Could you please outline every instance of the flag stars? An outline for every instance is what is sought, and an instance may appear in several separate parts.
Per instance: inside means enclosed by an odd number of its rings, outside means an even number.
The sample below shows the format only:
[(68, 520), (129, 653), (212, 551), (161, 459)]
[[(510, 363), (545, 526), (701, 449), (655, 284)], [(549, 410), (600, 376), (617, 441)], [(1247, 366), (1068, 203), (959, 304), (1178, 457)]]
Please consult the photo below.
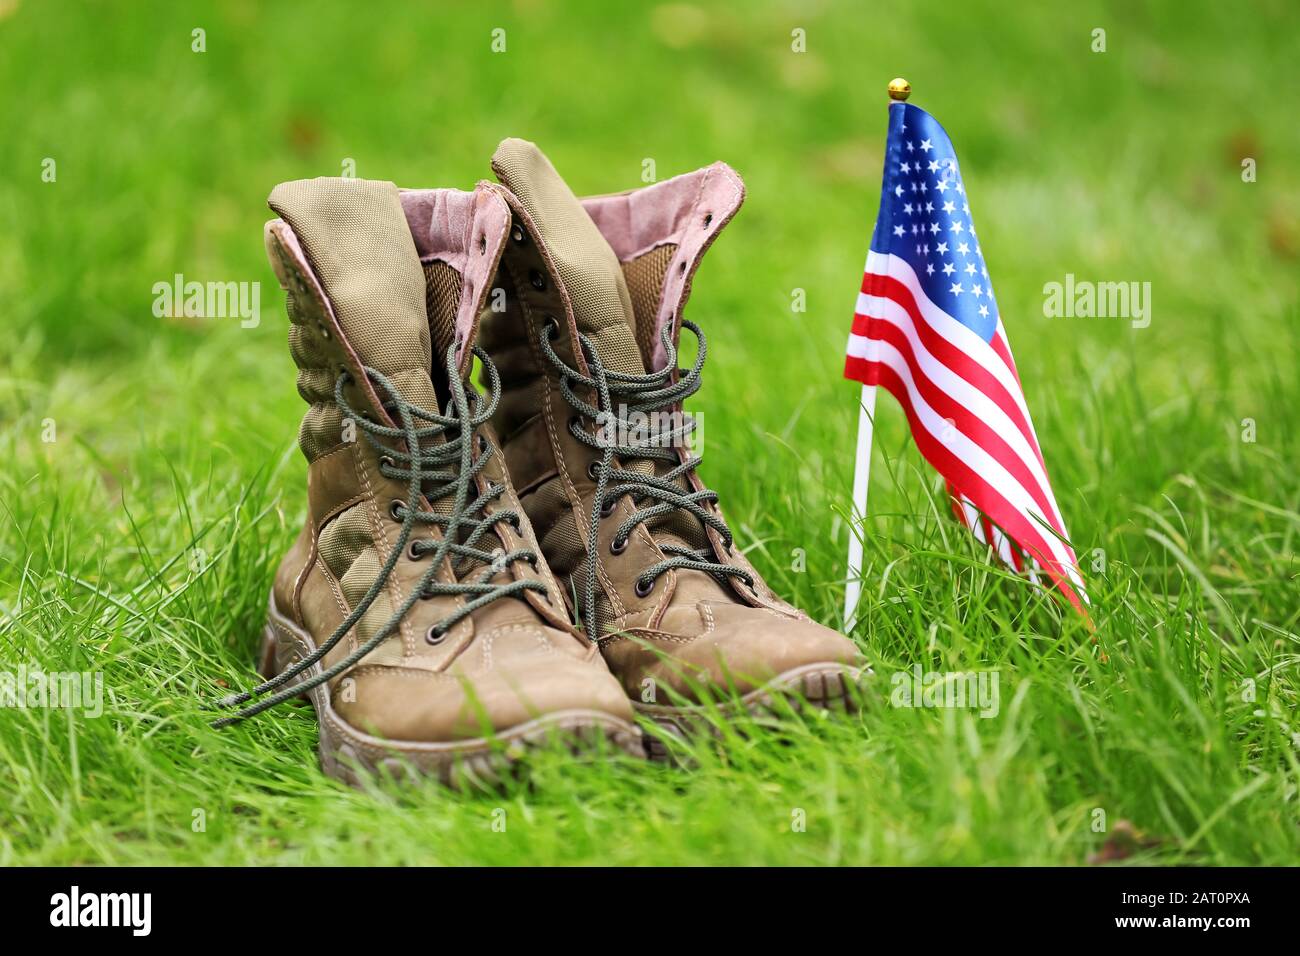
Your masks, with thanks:
[(886, 194), (892, 219), (880, 228), (890, 252), (907, 260), (926, 295), (960, 321), (985, 328), (997, 319), (997, 305), (976, 235), (969, 203), (955, 157), (942, 140), (915, 138), (905, 129), (900, 135), (895, 127), (894, 139), (889, 145), (891, 161), (887, 168)]

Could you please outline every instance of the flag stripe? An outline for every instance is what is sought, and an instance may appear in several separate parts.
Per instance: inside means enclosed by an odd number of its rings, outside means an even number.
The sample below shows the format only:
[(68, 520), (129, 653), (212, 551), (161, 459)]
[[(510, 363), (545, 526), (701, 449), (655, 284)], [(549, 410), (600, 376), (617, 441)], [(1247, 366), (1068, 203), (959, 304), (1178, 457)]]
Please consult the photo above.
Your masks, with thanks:
[(886, 344), (881, 351), (881, 361), (871, 364), (878, 382), (896, 397), (908, 417), (917, 446), (929, 462), (942, 474), (955, 477), (972, 502), (1015, 538), (1049, 575), (1073, 606), (1082, 610), (1080, 601), (1068, 576), (1069, 562), (1062, 545), (1054, 536), (1045, 534), (1038, 522), (1030, 517), (1037, 509), (1031, 508), (1027, 493), (989, 456), (958, 432), (947, 447), (937, 436), (944, 423), (925, 402), (913, 383), (906, 362)]
[[(910, 293), (908, 300), (899, 302), (907, 308), (909, 301), (915, 310), (914, 317), (918, 322), (922, 321), (951, 346), (942, 354), (936, 352), (942, 359), (955, 358), (954, 370), (970, 379), (972, 383), (986, 391), (991, 391), (981, 373), (981, 369), (993, 377), (1026, 421), (1030, 418), (1018, 379), (1007, 362), (998, 355), (993, 347), (975, 331), (959, 322), (930, 300), (922, 288), (918, 277), (906, 260), (894, 255), (885, 255), (872, 251), (867, 259), (865, 272), (896, 280)], [(867, 280), (864, 275), (864, 292)]]
[[(1000, 318), (990, 345), (1004, 362), (1020, 387), (1020, 378)], [(1063, 536), (1069, 538), (1062, 513), (1057, 502), (1049, 478), (1046, 489), (1059, 520), (1059, 527)], [(1041, 447), (1031, 418), (1027, 418), (1026, 422), (1032, 435), (1032, 442), (1038, 454), (1039, 460), (1043, 461)], [(1072, 558), (1077, 566), (1077, 559), (1071, 547), (1070, 551)], [(1019, 393), (1023, 395), (1022, 388)]]
[(997, 524), (1019, 543), (1030, 566), (1027, 570), (1030, 580), (1038, 584), (1035, 568), (1045, 571), (1070, 604), (1083, 613), (1080, 595), (1086, 600), (1081, 581), (1072, 565), (1050, 556), (1050, 542), (1055, 542), (1054, 538), (1041, 532), (1040, 525), (1015, 506), (992, 485), (984, 480), (965, 462), (944, 447), (923, 424), (921, 409), (911, 407), (907, 382), (892, 368), (879, 364), (879, 383), (896, 397), (909, 420), (918, 448), (930, 463), (943, 474), (953, 474), (970, 486), (969, 498)]
[[(1017, 387), (1014, 393), (1008, 392), (999, 378), (982, 366), (970, 363), (971, 353), (954, 348), (950, 341), (941, 337), (924, 317), (930, 310), (917, 309), (917, 301), (908, 288), (893, 278), (869, 274), (868, 279), (888, 281), (877, 285), (879, 289), (899, 294), (902, 301), (881, 296), (860, 295), (848, 349), (849, 356), (866, 354), (863, 342), (871, 340), (871, 319), (884, 319), (902, 327), (915, 329), (927, 351), (950, 372), (970, 385), (970, 390), (987, 396), (980, 408), (992, 402), (1006, 418), (994, 418), (994, 426), (1008, 442), (1019, 444), (1000, 425), (1007, 420), (1018, 430), (1031, 451), (1034, 461), (1026, 460), (1051, 506), (1045, 510), (1057, 534), (1069, 538), (1064, 521), (1054, 495), (1036, 434)], [(989, 350), (988, 344), (974, 335), (972, 348)], [(1014, 366), (1002, 363), (1002, 373), (1016, 376)], [(1005, 340), (995, 336), (996, 341), (1005, 348)], [(1000, 355), (990, 359), (991, 364), (999, 363)], [(962, 396), (950, 389), (945, 389), (960, 400)], [(906, 263), (900, 263), (899, 268), (908, 269)]]
[[(1048, 476), (1038, 440), (1019, 385), (1019, 378), (1000, 320), (990, 342), (986, 342), (975, 332), (958, 322), (929, 300), (920, 285), (919, 278), (905, 259), (872, 251), (868, 258), (849, 348), (849, 355), (865, 352), (859, 343), (855, 347), (854, 336), (866, 337), (871, 317), (862, 312), (884, 298), (883, 311), (898, 324), (909, 319), (926, 349), (954, 374), (988, 396), (1019, 431), (1031, 448), (1037, 467), (1028, 462), (1049, 505), (1045, 510), (1054, 531), (1068, 541), (1068, 532)], [(894, 294), (896, 298), (867, 294), (867, 290)], [(1066, 549), (1072, 564), (1078, 562), (1067, 543)], [(870, 271), (874, 268), (891, 270), (889, 275)], [(993, 425), (1007, 438), (1004, 428), (998, 429), (1000, 420)]]
[[(1064, 532), (1047, 491), (1048, 481), (1042, 463), (1033, 446), (993, 400), (936, 359), (925, 349), (909, 316), (893, 301), (869, 297), (867, 307), (875, 313), (867, 316), (866, 338), (855, 335), (849, 342), (848, 354), (864, 358), (875, 341), (888, 341), (907, 361), (915, 379), (930, 405), (943, 417), (953, 421), (953, 426), (986, 448), (1032, 495), (1058, 534), (1064, 537)], [(859, 316), (855, 316), (855, 329), (860, 327)]]
[[(984, 484), (997, 491), (1001, 498), (1031, 517), (1035, 525), (1035, 535), (1041, 539), (1044, 552), (1053, 556), (1062, 565), (1069, 563), (1069, 556), (1063, 543), (1042, 526), (1049, 524), (1043, 511), (1023, 484), (973, 436), (949, 425), (948, 420), (937, 412), (926, 399), (917, 383), (911, 367), (902, 354), (889, 341), (877, 340), (877, 374), (884, 385), (883, 371), (887, 368), (893, 370), (905, 387), (903, 395), (894, 394), (902, 402), (910, 402), (915, 408), (921, 423), (937, 445), (966, 468), (972, 469)], [(976, 488), (962, 476), (958, 483), (975, 504), (1001, 524), (1000, 515), (981, 500)], [(950, 474), (940, 467), (941, 474)]]
[[(1041, 459), (1027, 411), (1017, 397), (1019, 390), (1013, 374), (988, 343), (960, 324), (949, 319), (950, 324), (964, 331), (971, 341), (959, 344), (944, 335), (931, 319), (933, 307), (924, 297), (924, 292), (917, 287), (910, 287), (902, 273), (910, 273), (910, 267), (901, 260), (891, 265), (897, 274), (888, 276), (869, 272), (864, 278), (863, 291), (858, 300), (851, 334), (869, 338), (869, 318), (886, 318), (900, 325), (905, 316), (918, 331), (927, 352), (953, 372), (967, 381), (971, 387), (987, 395), (1024, 436)], [(972, 349), (977, 350), (984, 362), (972, 362)]]
[(999, 325), (990, 343), (996, 353), (1002, 360), (1014, 377), (1018, 387), (1022, 387), (1016, 366), (1000, 322)]
[[(991, 533), (998, 552), (1003, 561), (1014, 568), (1018, 573), (1024, 570), (1021, 550), (1009, 537), (985, 518), (981, 516), (969, 498), (963, 495), (949, 481), (948, 488), (955, 517), (982, 542), (987, 540), (985, 534)], [(974, 519), (979, 516), (980, 523), (976, 524)]]

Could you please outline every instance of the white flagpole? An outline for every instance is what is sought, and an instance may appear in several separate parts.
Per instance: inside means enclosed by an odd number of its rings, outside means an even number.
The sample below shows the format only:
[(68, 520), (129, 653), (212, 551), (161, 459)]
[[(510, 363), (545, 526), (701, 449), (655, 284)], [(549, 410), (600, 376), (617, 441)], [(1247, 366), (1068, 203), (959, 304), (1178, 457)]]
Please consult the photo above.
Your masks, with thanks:
[[(850, 522), (846, 575), (844, 615), (844, 629), (847, 634), (854, 627), (862, 588), (862, 564), (866, 526), (871, 452), (873, 441), (877, 386), (863, 384), (861, 391)], [(888, 93), (891, 101), (905, 102), (911, 91), (910, 83), (898, 76), (888, 84)]]
[(861, 390), (850, 521), (844, 609), (845, 631), (851, 631), (856, 621), (856, 611), (861, 592), (861, 572), (866, 524), (871, 452), (873, 440), (877, 386), (864, 384)]

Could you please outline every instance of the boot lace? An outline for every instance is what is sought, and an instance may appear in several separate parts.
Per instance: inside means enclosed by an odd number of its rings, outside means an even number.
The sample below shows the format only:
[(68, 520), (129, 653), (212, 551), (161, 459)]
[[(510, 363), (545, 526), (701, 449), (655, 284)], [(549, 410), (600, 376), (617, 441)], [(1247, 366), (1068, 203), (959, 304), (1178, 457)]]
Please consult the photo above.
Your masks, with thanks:
[[(456, 345), (451, 345), (445, 356), (451, 395), (444, 413), (430, 412), (406, 400), (388, 378), (370, 367), (363, 368), (366, 376), (386, 399), (383, 404), (400, 427), (378, 425), (353, 409), (342, 394), (352, 375), (345, 370), (336, 381), (335, 398), (343, 415), (362, 429), (369, 443), (381, 453), (380, 470), (386, 477), (407, 479), (407, 500), (393, 503), (393, 515), (403, 521), (398, 538), (374, 583), (333, 633), (320, 647), (275, 677), (247, 691), (229, 695), (216, 702), (219, 708), (245, 707), (212, 723), (217, 728), (251, 717), (330, 680), (352, 667), (390, 635), (417, 600), (451, 594), (468, 598), (430, 628), (428, 639), (435, 643), (458, 622), (491, 602), (530, 590), (546, 594), (546, 585), (535, 578), (493, 584), (491, 578), (521, 559), (536, 565), (537, 553), (527, 548), (489, 550), (486, 541), (497, 524), (506, 522), (518, 528), (521, 518), (514, 509), (483, 510), (505, 491), (505, 485), (493, 484), (480, 494), (475, 481), (493, 453), (484, 441), (474, 443), (475, 430), (491, 419), (500, 398), (500, 374), (482, 349), (474, 347), (487, 379), (488, 398), (472, 389), (472, 402), (456, 366)], [(290, 683), (324, 658), (362, 617), (376, 600), (408, 544), (411, 558), (433, 557), (411, 594), (375, 634), (345, 658), (300, 683)], [(418, 525), (435, 526), (443, 531), (439, 540), (412, 539)], [(457, 581), (434, 581), (436, 572), (450, 558)], [(445, 511), (424, 510), (421, 498), (431, 503), (452, 499)]]
[[(723, 518), (704, 506), (716, 504), (719, 496), (711, 489), (689, 491), (688, 478), (703, 460), (699, 455), (680, 456), (677, 450), (695, 429), (697, 423), (685, 416), (664, 418), (656, 413), (678, 409), (684, 400), (699, 391), (708, 342), (698, 325), (683, 319), (682, 326), (694, 335), (699, 346), (691, 369), (678, 369), (678, 352), (666, 327), (660, 335), (667, 358), (663, 370), (642, 374), (624, 373), (606, 369), (591, 339), (581, 331), (577, 334), (591, 374), (586, 375), (571, 367), (556, 353), (551, 343), (560, 328), (553, 317), (544, 325), (539, 344), (558, 374), (561, 394), (577, 414), (568, 422), (571, 435), (601, 455), (595, 465), (596, 489), (592, 505), (586, 549), (586, 570), (582, 600), (583, 627), (592, 641), (600, 638), (596, 617), (597, 569), (596, 548), (600, 519), (611, 514), (619, 498), (630, 495), (637, 509), (617, 527), (612, 545), (620, 551), (638, 526), (683, 509), (720, 535), (729, 553), (735, 540)], [(716, 561), (708, 548), (695, 549), (663, 541), (658, 546), (667, 557), (645, 568), (634, 582), (639, 595), (648, 594), (659, 577), (673, 569), (702, 571), (722, 581), (734, 576), (752, 588), (754, 577), (742, 569)], [(623, 462), (662, 461), (670, 466), (660, 474), (647, 474), (626, 469)], [(575, 386), (595, 391), (595, 406), (575, 393)], [(630, 424), (628, 418), (643, 412), (649, 425)], [(599, 434), (591, 434), (583, 419), (591, 419), (598, 427)]]

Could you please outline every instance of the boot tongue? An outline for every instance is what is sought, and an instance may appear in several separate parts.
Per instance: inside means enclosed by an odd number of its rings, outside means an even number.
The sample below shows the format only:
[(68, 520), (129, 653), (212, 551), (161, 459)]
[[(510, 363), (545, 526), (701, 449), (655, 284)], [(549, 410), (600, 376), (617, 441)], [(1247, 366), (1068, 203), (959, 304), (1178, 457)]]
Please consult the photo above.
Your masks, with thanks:
[(548, 159), (533, 143), (509, 137), (501, 142), (490, 163), (499, 181), (513, 192), (533, 220), (570, 297), (577, 328), (591, 339), (606, 369), (627, 374), (644, 374), (645, 370), (634, 335), (635, 319), (627, 285), (616, 255), (575, 196)]
[(383, 373), (407, 401), (429, 410), (439, 405), (430, 376), (430, 334), (426, 308), (425, 278), (396, 187), (388, 182), (334, 178), (322, 178), (283, 183), (274, 188), (267, 203), (290, 225), (325, 292), (348, 342), (362, 364)]
[[(577, 327), (591, 339), (605, 369), (629, 374), (645, 374), (645, 367), (635, 336), (636, 319), (623, 271), (617, 256), (568, 185), (534, 143), (510, 137), (501, 143), (492, 159), (492, 169), (501, 183), (513, 192), (533, 220), (570, 297)], [(710, 546), (703, 526), (694, 516), (678, 508), (646, 524), (659, 543), (670, 543), (699, 550)], [(626, 469), (646, 473), (671, 467), (649, 460), (624, 461)], [(705, 579), (711, 596), (716, 584), (706, 576), (691, 574)]]

